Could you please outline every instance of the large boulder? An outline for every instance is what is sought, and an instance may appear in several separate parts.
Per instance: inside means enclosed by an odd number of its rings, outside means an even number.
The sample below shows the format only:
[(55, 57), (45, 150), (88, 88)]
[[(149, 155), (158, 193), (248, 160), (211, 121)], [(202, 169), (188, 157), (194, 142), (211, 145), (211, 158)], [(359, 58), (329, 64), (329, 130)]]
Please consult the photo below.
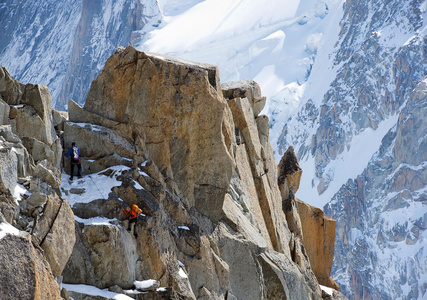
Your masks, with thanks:
[(260, 264), (265, 284), (265, 299), (321, 299), (321, 293), (320, 288), (316, 281), (308, 279), (306, 274), (300, 271), (300, 269), (294, 264), (283, 256), (283, 254), (271, 251), (267, 251), (259, 255), (258, 260)]
[(93, 285), (103, 289), (114, 285), (118, 285), (128, 289), (133, 287), (137, 263), (137, 246), (135, 241), (131, 236), (124, 228), (106, 224), (104, 225), (85, 225), (81, 223), (76, 223), (76, 233), (77, 239), (76, 246), (71, 256), (63, 273), (64, 281), (68, 283)]
[(12, 75), (8, 71), (5, 67), (0, 67), (0, 97), (9, 105), (17, 105), (20, 101), (24, 92), (25, 86), (14, 79)]
[(17, 110), (17, 116), (12, 120), (10, 120), (14, 132), (21, 137), (32, 137), (50, 146), (56, 138), (56, 134), (52, 122), (52, 116), (51, 97), (47, 87), (38, 85), (36, 86), (29, 86), (27, 91), (27, 86), (22, 100), (22, 104), (16, 106)]
[(74, 123), (68, 122), (64, 124), (65, 148), (68, 150), (71, 146), (71, 142), (76, 142), (81, 151), (81, 156), (94, 160), (100, 159), (106, 156), (116, 154), (122, 157), (131, 158), (136, 155), (134, 143), (132, 143), (115, 130), (105, 127), (88, 123)]
[[(122, 136), (126, 137), (127, 139), (132, 140), (132, 131), (128, 125), (103, 117), (97, 113), (93, 113), (84, 109), (78, 104), (71, 99), (68, 104), (68, 117), (69, 115), (68, 121), (75, 123), (88, 123), (108, 128), (113, 129), (120, 132)], [(67, 138), (67, 136), (64, 137)]]
[(253, 111), (255, 117), (258, 116), (263, 109), (266, 103), (266, 97), (263, 97), (262, 95), (260, 86), (256, 82), (252, 80), (247, 79), (245, 80), (228, 82), (221, 85), (224, 98), (230, 100), (236, 98), (246, 98), (250, 101)]
[(252, 242), (235, 235), (225, 226), (222, 223), (216, 230), (214, 236), (218, 238), (217, 243), (218, 250), (222, 259), (226, 262), (228, 271), (229, 293), (235, 295), (240, 299), (321, 299), (321, 294), (320, 289), (316, 281), (309, 281), (304, 273), (291, 261), (287, 255), (271, 250), (265, 248), (261, 248)]
[(0, 125), (7, 124), (10, 116), (10, 106), (4, 101), (3, 101), (0, 96)]
[(75, 237), (74, 222), (74, 215), (68, 202), (55, 195), (51, 195), (47, 197), (47, 201), (44, 207), (43, 214), (39, 219), (34, 230), (34, 235), (44, 251), (44, 254), (51, 267), (52, 272), (54, 276), (60, 276), (73, 250), (76, 239)]
[(26, 148), (22, 145), (21, 140), (18, 136), (12, 133), (12, 129), (10, 125), (0, 125), (0, 168), (0, 182), (13, 193), (16, 186), (18, 177), (25, 177), (31, 175), (34, 167), (33, 161)]
[(0, 147), (0, 160), (1, 164), (0, 173), (0, 180), (4, 186), (12, 192), (13, 192), (15, 188), (17, 183), (18, 173), (18, 158), (12, 147), (8, 148)]
[(34, 247), (31, 241), (31, 237), (26, 233), (21, 233), (10, 225), (6, 223), (0, 223), (0, 299), (26, 299), (30, 300), (61, 299), (59, 291), (59, 287), (52, 274), (49, 264), (43, 255), (41, 249)]
[(299, 186), (302, 174), (302, 170), (299, 165), (296, 155), (292, 146), (290, 146), (284, 154), (281, 159), (278, 166), (278, 181), (279, 187), (281, 191), (283, 201), (293, 197), (299, 188)]
[[(32, 107), (40, 118), (43, 126), (37, 129), (42, 133), (42, 139), (39, 140), (49, 145), (56, 139), (56, 135), (52, 121), (52, 99), (49, 91), (47, 87), (42, 85), (37, 85), (27, 84), (25, 87), (25, 91), (21, 101), (23, 105)], [(20, 126), (21, 128), (24, 126)]]
[(55, 152), (51, 150), (50, 145), (48, 145), (32, 137), (28, 137), (26, 136), (22, 138), (22, 142), (25, 147), (36, 163), (39, 161), (46, 159), (54, 165), (56, 165), (55, 154)]
[(18, 209), (18, 204), (10, 190), (4, 186), (4, 185), (1, 181), (0, 184), (0, 221), (3, 222), (7, 222), (10, 224), (12, 224), (18, 214), (19, 208)]
[[(194, 63), (156, 54), (140, 52), (130, 46), (126, 48), (120, 47), (108, 60), (103, 70), (93, 83), (84, 106), (85, 110), (110, 120), (130, 125), (135, 135), (144, 139), (148, 155), (167, 176), (174, 179), (186, 197), (188, 208), (194, 207), (214, 220), (219, 221), (222, 205), (232, 175), (231, 142), (234, 129), (230, 122), (230, 113), (227, 105), (222, 96), (217, 67), (210, 65)], [(70, 120), (79, 121), (70, 111)]]
[[(10, 125), (11, 131), (22, 139), (26, 138), (25, 147), (29, 146), (27, 151), (34, 155), (36, 161), (44, 159), (48, 159), (56, 168), (59, 168), (58, 157), (62, 156), (62, 148), (58, 147), (57, 138), (55, 128), (58, 124), (59, 114), (52, 109), (52, 101), (51, 96), (47, 87), (42, 85), (28, 84), (24, 85), (14, 79), (4, 67), (0, 67), (0, 125)], [(56, 120), (53, 119), (55, 114)]]

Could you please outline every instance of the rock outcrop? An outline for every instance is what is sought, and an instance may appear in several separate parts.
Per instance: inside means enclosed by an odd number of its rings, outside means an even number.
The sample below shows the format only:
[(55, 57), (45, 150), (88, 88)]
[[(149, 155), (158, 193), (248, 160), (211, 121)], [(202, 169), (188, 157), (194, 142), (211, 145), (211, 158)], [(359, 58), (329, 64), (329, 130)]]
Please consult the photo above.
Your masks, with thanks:
[[(74, 285), (83, 284), (142, 299), (323, 299), (320, 283), (329, 285), (330, 266), (333, 256), (333, 232), (322, 227), (326, 219), (312, 218), (311, 214), (300, 209), (294, 194), (298, 188), (301, 172), (292, 149), (277, 168), (269, 140), (268, 117), (259, 115), (265, 103), (258, 85), (252, 81), (234, 82), (221, 86), (217, 67), (151, 53), (139, 52), (130, 46), (126, 48), (120, 47), (108, 60), (102, 72), (93, 83), (84, 107), (70, 100), (68, 115), (52, 110), (44, 117), (50, 119), (46, 126), (55, 126), (67, 149), (74, 141), (80, 147), (84, 178), (74, 181), (58, 180), (57, 157), (60, 144), (52, 133), (50, 146), (43, 137), (19, 136), (15, 125), (2, 130), (12, 146), (23, 150), (6, 166), (14, 171), (13, 176), (1, 175), (6, 179), (2, 214), (9, 223), (27, 230), (29, 226), (20, 216), (33, 217), (30, 240), (43, 249), (44, 257), (49, 263), (51, 275), (63, 279), (70, 291), (62, 290), (62, 297), (97, 298), (73, 289)], [(135, 235), (128, 231), (129, 222), (122, 209), (135, 203), (143, 210), (135, 226)], [(28, 196), (16, 204), (12, 193), (19, 182), (28, 188)], [(294, 222), (290, 227), (287, 203), (291, 203)], [(33, 110), (43, 112), (49, 109), (49, 104)], [(68, 173), (69, 161), (64, 159), (64, 169)], [(25, 88), (10, 81), (22, 90), (25, 95)], [(21, 178), (24, 170), (30, 177)], [(156, 283), (144, 288), (147, 281)], [(11, 157), (16, 151), (4, 152)], [(319, 248), (316, 242), (320, 242), (325, 246)], [(321, 232), (319, 237), (310, 231)], [(318, 255), (325, 255), (323, 263)], [(311, 253), (308, 247), (316, 246)]]
[[(107, 60), (105, 67), (97, 79), (93, 82), (84, 107), (88, 111), (117, 122), (127, 124), (132, 130), (132, 134), (145, 144), (147, 154), (162, 171), (179, 185), (187, 200), (186, 208), (194, 207), (217, 220), (219, 220), (224, 194), (227, 189), (232, 173), (231, 145), (233, 129), (227, 117), (230, 113), (221, 92), (217, 67), (202, 64), (198, 65), (178, 61), (171, 58), (136, 51), (132, 46), (118, 51)], [(127, 157), (125, 153), (119, 155)]]
[[(259, 115), (265, 102), (258, 85), (254, 81), (234, 82), (221, 86), (216, 67), (151, 53), (140, 52), (131, 47), (118, 49), (108, 60), (103, 70), (93, 83), (84, 108), (70, 100), (69, 121), (64, 124), (64, 140), (67, 148), (74, 140), (80, 146), (83, 169), (94, 176), (117, 179), (117, 185), (105, 194), (109, 199), (87, 199), (73, 203), (72, 208), (76, 216), (76, 245), (63, 274), (65, 282), (76, 284), (90, 284), (102, 289), (116, 285), (124, 289), (134, 288), (134, 281), (154, 279), (162, 286), (169, 287), (182, 298), (213, 299), (235, 298), (240, 299), (320, 299), (322, 294), (307, 257), (304, 270), (293, 260), (290, 245), (295, 249), (294, 237), (289, 229), (283, 209), (277, 169), (268, 135), (269, 127), (267, 117)], [(137, 239), (123, 229), (127, 227), (121, 208), (136, 203), (142, 210), (144, 215), (136, 226)], [(97, 173), (93, 165), (108, 166), (103, 163), (113, 156), (117, 157), (112, 165), (126, 161), (126, 165)], [(288, 190), (298, 189), (299, 175), (288, 178)], [(91, 217), (105, 217), (108, 222), (98, 225), (91, 223)], [(71, 196), (71, 185), (63, 185), (62, 191)], [(126, 269), (120, 279), (115, 275), (122, 269)], [(298, 245), (300, 250), (304, 242), (301, 238)]]
[[(61, 141), (57, 136), (50, 94), (45, 86), (28, 84), (24, 85), (13, 79), (5, 68), (0, 68), (0, 100), (2, 115), (0, 127), (0, 203), (0, 235), (5, 237), (1, 241), (2, 268), (1, 293), (0, 298), (5, 299), (19, 298), (24, 299), (60, 299), (59, 286), (53, 279), (60, 276), (72, 252), (75, 240), (74, 229), (74, 215), (67, 201), (61, 198), (58, 192), (61, 181), (61, 167), (62, 150)], [(5, 228), (11, 227), (16, 234), (12, 235)]]
[(16, 228), (16, 234), (4, 233), (5, 229), (5, 222), (0, 225), (0, 236), (7, 235), (0, 239), (0, 266), (2, 271), (0, 273), (0, 298), (3, 299), (48, 299), (61, 299), (58, 285), (52, 274), (50, 266), (41, 249), (33, 246), (31, 238), (28, 234), (19, 234)]
[(310, 261), (311, 267), (317, 279), (320, 284), (338, 290), (338, 286), (334, 280), (330, 277), (333, 262), (334, 252), (336, 221), (332, 219), (325, 217), (323, 211), (320, 209), (298, 200), (297, 203), (299, 216), (301, 220), (303, 236), (303, 244)]
[(292, 259), (303, 269), (311, 269), (316, 277), (318, 282), (322, 285), (338, 290), (339, 288), (335, 281), (330, 277), (334, 254), (334, 245), (336, 224), (334, 220), (324, 217), (324, 213), (321, 209), (314, 207), (296, 198), (295, 194), (299, 188), (302, 172), (292, 146), (290, 146), (283, 156), (278, 166), (278, 183), (282, 198), (282, 207), (285, 214), (289, 229), (293, 233), (291, 245)]

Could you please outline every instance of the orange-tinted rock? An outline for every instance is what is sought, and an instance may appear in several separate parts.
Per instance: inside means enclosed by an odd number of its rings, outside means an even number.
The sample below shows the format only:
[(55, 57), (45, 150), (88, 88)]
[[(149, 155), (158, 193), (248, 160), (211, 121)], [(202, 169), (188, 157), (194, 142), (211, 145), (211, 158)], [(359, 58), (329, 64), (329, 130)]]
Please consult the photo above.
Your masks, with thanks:
[(337, 285), (332, 283), (335, 282), (330, 277), (334, 253), (335, 235), (336, 221), (325, 217), (323, 211), (297, 199), (298, 211), (301, 220), (303, 232), (303, 242), (313, 271), (320, 284), (336, 289)]
[[(231, 158), (231, 141), (234, 130), (230, 121), (230, 112), (221, 92), (217, 66), (199, 64), (157, 54), (140, 52), (130, 46), (126, 48), (120, 47), (108, 60), (103, 70), (93, 83), (85, 104), (84, 109), (108, 119), (131, 126), (134, 135), (144, 139), (148, 156), (152, 159), (162, 172), (176, 181), (188, 201), (188, 208), (195, 207), (214, 220), (219, 220), (225, 193), (230, 182), (233, 166)], [(77, 121), (70, 113), (70, 119)]]

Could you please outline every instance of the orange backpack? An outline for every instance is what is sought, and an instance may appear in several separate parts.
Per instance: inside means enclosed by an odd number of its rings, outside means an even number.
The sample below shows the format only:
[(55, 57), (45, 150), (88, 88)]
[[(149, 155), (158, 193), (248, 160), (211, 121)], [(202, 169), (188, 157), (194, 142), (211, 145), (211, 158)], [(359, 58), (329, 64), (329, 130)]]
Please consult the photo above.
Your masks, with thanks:
[(137, 215), (141, 214), (142, 212), (142, 211), (136, 204), (132, 204), (131, 208), (136, 211)]

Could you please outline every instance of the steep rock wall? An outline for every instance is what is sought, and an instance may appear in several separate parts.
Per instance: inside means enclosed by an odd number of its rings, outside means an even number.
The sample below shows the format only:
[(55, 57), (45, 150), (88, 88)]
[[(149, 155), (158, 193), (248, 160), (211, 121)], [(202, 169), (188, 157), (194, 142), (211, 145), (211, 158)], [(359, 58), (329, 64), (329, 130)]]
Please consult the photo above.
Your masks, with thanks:
[[(76, 217), (76, 233), (78, 241), (64, 273), (64, 281), (71, 283), (90, 283), (102, 289), (116, 284), (122, 288), (133, 287), (133, 280), (153, 279), (185, 298), (216, 299), (232, 298), (243, 299), (320, 299), (322, 294), (300, 241), (296, 249), (282, 209), (282, 200), (278, 183), (278, 173), (268, 135), (268, 118), (258, 115), (265, 101), (256, 82), (237, 82), (221, 86), (216, 67), (181, 60), (156, 54), (140, 52), (131, 47), (117, 49), (93, 84), (83, 109), (71, 101), (70, 121), (64, 127), (65, 146), (75, 141), (80, 145), (83, 163), (91, 167), (97, 162), (89, 162), (87, 155), (92, 155), (91, 137), (101, 138), (99, 144), (106, 145), (119, 137), (135, 146), (133, 151), (121, 155), (130, 163), (121, 170), (114, 167), (90, 176), (105, 176), (118, 179), (118, 185), (105, 193), (109, 199), (87, 199), (72, 205)], [(123, 229), (126, 219), (120, 208), (135, 203), (142, 209), (144, 215), (136, 226), (136, 239)], [(89, 224), (91, 217), (100, 216), (110, 219), (105, 225)], [(102, 250), (99, 245), (121, 245), (116, 257), (110, 251)], [(101, 162), (112, 155), (115, 150), (111, 148), (94, 159)], [(113, 275), (124, 265), (127, 271), (120, 280)], [(300, 264), (296, 263), (291, 251), (290, 245), (299, 253)], [(71, 185), (63, 185), (63, 193), (72, 195)], [(76, 125), (82, 133), (68, 135)], [(125, 259), (119, 260), (120, 255), (126, 255)]]

